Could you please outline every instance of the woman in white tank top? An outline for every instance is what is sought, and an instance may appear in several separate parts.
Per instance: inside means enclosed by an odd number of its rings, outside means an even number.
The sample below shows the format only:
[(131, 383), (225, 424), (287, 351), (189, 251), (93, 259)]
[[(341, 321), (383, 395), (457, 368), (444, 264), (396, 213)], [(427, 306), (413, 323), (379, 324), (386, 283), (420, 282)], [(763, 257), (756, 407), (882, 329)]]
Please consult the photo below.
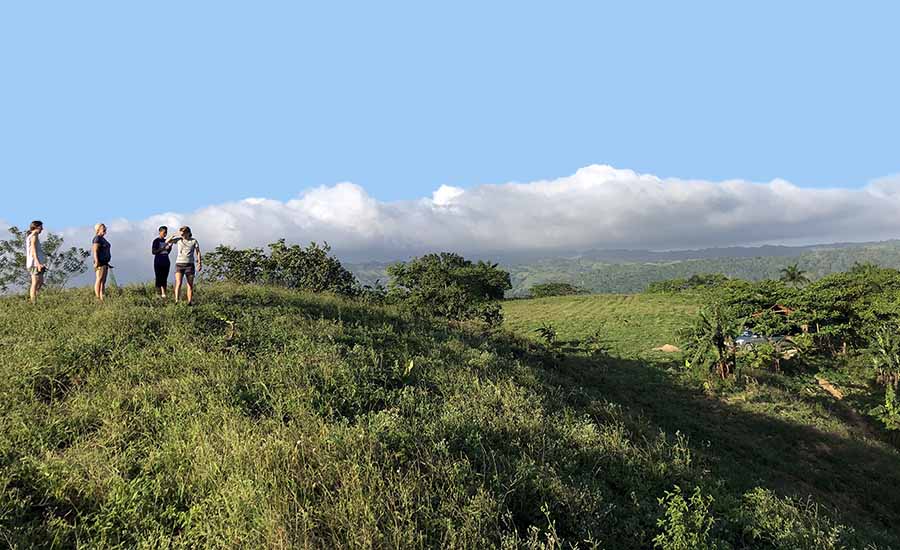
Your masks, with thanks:
[(37, 294), (44, 284), (44, 279), (47, 259), (42, 247), (39, 236), (43, 230), (43, 225), (41, 221), (35, 220), (30, 225), (28, 233), (25, 240), (26, 256), (26, 266), (31, 276), (31, 283), (29, 295), (32, 304), (36, 301)]

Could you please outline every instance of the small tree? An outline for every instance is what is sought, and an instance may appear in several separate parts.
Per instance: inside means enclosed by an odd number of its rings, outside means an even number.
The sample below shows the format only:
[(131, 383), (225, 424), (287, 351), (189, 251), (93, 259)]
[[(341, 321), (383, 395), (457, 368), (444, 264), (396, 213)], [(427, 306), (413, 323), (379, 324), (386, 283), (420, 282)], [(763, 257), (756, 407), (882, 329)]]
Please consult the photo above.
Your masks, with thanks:
[(551, 324), (545, 322), (541, 324), (542, 325), (533, 331), (538, 333), (544, 342), (549, 347), (554, 347), (557, 343), (558, 332)]
[(500, 269), (497, 265), (481, 261), (474, 263), (455, 253), (426, 254), (407, 263), (399, 263), (388, 267), (388, 273), (391, 278), (389, 287), (391, 295), (404, 301), (416, 310), (452, 320), (481, 319), (493, 325), (503, 322), (500, 308), (496, 301), (502, 299), (506, 290), (512, 287), (509, 273)]
[(785, 267), (785, 268), (781, 269), (781, 276), (780, 280), (785, 283), (792, 286), (797, 287), (810, 283), (810, 280), (807, 276), (805, 271), (800, 269), (797, 263)]
[(686, 362), (686, 367), (691, 368), (697, 365), (709, 365), (723, 380), (731, 375), (734, 369), (736, 360), (736, 347), (734, 341), (734, 335), (738, 333), (742, 325), (720, 304), (714, 304), (701, 310), (699, 316), (694, 324), (681, 332), (688, 358)]
[[(47, 273), (45, 277), (45, 285), (60, 288), (64, 287), (72, 277), (86, 272), (86, 260), (91, 253), (78, 247), (63, 248), (64, 240), (61, 236), (50, 233), (44, 233), (41, 238), (41, 244), (47, 258)], [(11, 289), (26, 287), (30, 282), (30, 275), (26, 269), (25, 242), (27, 233), (14, 226), (8, 229), (11, 238), (4, 240), (0, 240), (0, 292), (5, 292)]]
[(873, 363), (880, 383), (896, 389), (900, 380), (900, 338), (896, 327), (885, 325), (877, 330), (872, 340), (871, 350)]

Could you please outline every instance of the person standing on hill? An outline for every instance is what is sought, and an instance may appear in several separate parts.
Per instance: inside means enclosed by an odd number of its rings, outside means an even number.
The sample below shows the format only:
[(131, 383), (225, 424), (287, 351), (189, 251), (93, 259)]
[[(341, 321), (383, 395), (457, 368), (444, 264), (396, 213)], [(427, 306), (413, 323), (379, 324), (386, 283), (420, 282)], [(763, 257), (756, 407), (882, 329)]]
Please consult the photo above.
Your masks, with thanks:
[(152, 242), (152, 253), (154, 257), (155, 286), (161, 298), (166, 299), (167, 282), (171, 266), (169, 256), (173, 246), (166, 241), (168, 229), (165, 225), (158, 228), (159, 236)]
[(26, 238), (25, 246), (26, 248), (26, 265), (31, 277), (31, 283), (29, 295), (31, 303), (35, 303), (38, 291), (43, 287), (47, 259), (42, 247), (39, 236), (43, 230), (43, 225), (41, 221), (37, 220), (31, 222)]
[(175, 275), (175, 302), (179, 302), (183, 278), (187, 280), (187, 297), (188, 305), (193, 305), (193, 298), (195, 273), (202, 269), (202, 257), (199, 244), (193, 237), (189, 226), (180, 227), (179, 235), (169, 239), (166, 243), (177, 243), (177, 251)]
[(96, 297), (102, 302), (104, 301), (108, 272), (111, 267), (109, 263), (111, 260), (111, 245), (105, 237), (107, 230), (105, 224), (100, 223), (95, 226), (95, 236), (92, 241), (92, 253), (96, 277), (94, 289)]

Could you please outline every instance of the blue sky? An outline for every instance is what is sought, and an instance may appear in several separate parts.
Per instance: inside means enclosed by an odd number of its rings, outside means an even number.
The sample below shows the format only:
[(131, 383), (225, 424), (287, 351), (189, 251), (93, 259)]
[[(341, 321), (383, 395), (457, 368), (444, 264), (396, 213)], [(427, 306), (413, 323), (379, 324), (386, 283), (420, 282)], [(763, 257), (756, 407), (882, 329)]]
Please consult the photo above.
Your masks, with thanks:
[(468, 189), (483, 184), (558, 178), (591, 164), (605, 164), (664, 177), (766, 181), (782, 177), (801, 187), (860, 187), (873, 179), (899, 172), (900, 80), (897, 69), (899, 7), (889, 2), (714, 2), (530, 3), (526, 2), (378, 3), (221, 2), (7, 2), (0, 5), (0, 150), (1, 220), (22, 224), (37, 216), (57, 228), (117, 218), (141, 219), (163, 211), (189, 212), (208, 205), (251, 197), (287, 200), (314, 186), (353, 181), (380, 202), (425, 197), (444, 184)]

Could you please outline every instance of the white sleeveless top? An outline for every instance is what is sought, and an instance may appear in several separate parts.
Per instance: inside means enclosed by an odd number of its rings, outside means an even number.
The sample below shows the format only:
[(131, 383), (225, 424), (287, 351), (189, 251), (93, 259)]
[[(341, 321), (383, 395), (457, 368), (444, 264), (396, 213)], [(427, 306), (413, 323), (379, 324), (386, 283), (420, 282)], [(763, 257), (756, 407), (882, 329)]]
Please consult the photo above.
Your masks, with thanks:
[(198, 246), (196, 239), (190, 239), (178, 238), (177, 245), (178, 252), (176, 260), (176, 264), (195, 264), (195, 252)]
[[(36, 267), (34, 261), (31, 248), (32, 248), (31, 232), (26, 237), (25, 245), (26, 247), (26, 267), (29, 269)], [(36, 254), (38, 261), (42, 264), (46, 264), (46, 256), (42, 248), (42, 245), (38, 236), (36, 235), (34, 240), (36, 247)]]

